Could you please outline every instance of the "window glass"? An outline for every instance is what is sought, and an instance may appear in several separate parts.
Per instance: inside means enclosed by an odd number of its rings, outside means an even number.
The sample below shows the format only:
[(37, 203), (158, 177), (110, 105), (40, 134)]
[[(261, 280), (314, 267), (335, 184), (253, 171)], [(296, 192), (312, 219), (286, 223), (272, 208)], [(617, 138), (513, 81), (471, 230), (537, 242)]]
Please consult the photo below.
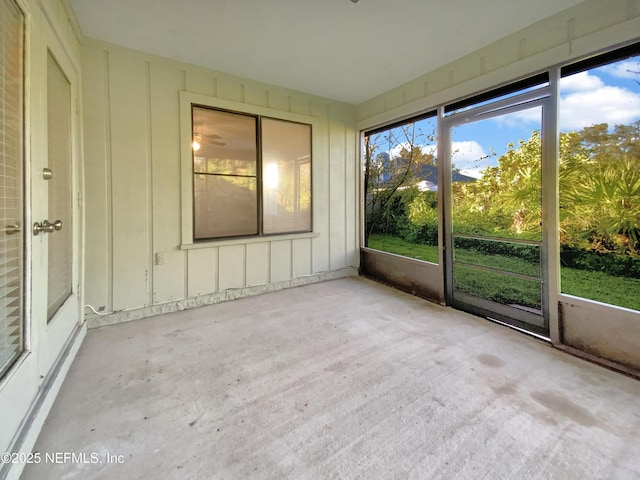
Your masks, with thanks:
[(194, 189), (194, 239), (201, 239), (258, 234), (257, 181), (257, 145), (256, 118), (251, 116), (199, 107), (193, 107), (193, 151)]
[(312, 230), (311, 205), (311, 125), (226, 111), (200, 106), (192, 106), (192, 125), (194, 232), (194, 240), (279, 233), (307, 232)]
[(62, 70), (49, 51), (47, 62), (47, 108), (48, 148), (48, 166), (55, 173), (48, 182), (48, 218), (52, 221), (62, 221), (62, 229), (48, 236), (48, 319), (51, 320), (56, 311), (60, 308), (72, 292), (72, 240), (73, 236), (72, 205), (72, 162), (71, 87)]
[(437, 200), (438, 178), (436, 151), (436, 118), (434, 114), (385, 129), (377, 129), (372, 133), (365, 134), (365, 245), (370, 248), (435, 263), (439, 262), (438, 243), (438, 209)]
[[(640, 310), (640, 199), (640, 55), (589, 68), (580, 67), (579, 72), (564, 76), (561, 81), (560, 116), (560, 211), (561, 291), (565, 293), (633, 309)], [(570, 66), (562, 71), (572, 72)]]
[(262, 140), (262, 181), (263, 203), (263, 230), (265, 234), (311, 230), (311, 126), (268, 118), (263, 118), (261, 126)]
[(194, 179), (195, 233), (195, 239), (248, 235), (258, 234), (256, 182), (256, 178), (196, 174)]
[(199, 107), (193, 107), (193, 134), (194, 172), (209, 174), (240, 175), (256, 176), (257, 158), (256, 135), (256, 118), (251, 116)]

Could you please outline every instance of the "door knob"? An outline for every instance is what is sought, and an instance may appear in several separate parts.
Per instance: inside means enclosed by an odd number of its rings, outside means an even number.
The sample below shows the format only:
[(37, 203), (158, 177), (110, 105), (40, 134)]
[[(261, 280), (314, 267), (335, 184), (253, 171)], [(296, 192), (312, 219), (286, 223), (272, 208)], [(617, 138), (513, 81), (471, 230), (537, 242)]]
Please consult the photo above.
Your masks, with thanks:
[(17, 224), (7, 225), (5, 228), (5, 233), (8, 235), (19, 233), (21, 230), (21, 229), (20, 225), (16, 223)]
[(54, 221), (52, 225), (53, 225), (55, 231), (60, 231), (62, 228), (62, 224), (61, 220), (57, 220), (55, 221)]
[[(34, 223), (33, 228), (33, 235), (35, 236), (39, 235), (40, 232), (49, 233), (53, 232), (55, 228), (55, 224), (49, 223), (49, 221), (45, 219), (42, 223), (36, 222)], [(61, 222), (60, 224), (60, 229), (61, 227)]]

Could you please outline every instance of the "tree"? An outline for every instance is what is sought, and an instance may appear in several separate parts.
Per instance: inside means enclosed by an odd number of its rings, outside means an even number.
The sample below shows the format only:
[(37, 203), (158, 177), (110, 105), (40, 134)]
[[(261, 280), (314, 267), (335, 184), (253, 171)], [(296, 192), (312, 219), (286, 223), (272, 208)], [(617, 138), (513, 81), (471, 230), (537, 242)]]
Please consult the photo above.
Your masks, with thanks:
[(562, 156), (560, 165), (561, 239), (564, 244), (603, 252), (613, 252), (634, 255), (640, 255), (640, 121), (629, 125), (616, 125), (610, 133), (607, 124), (599, 125), (596, 137), (592, 126), (578, 133), (564, 134), (571, 136), (573, 150), (572, 155)]
[[(415, 122), (365, 137), (365, 211), (367, 235), (375, 231), (394, 234), (400, 216), (405, 215), (407, 199), (417, 191), (415, 187), (421, 170), (426, 165), (434, 165), (437, 161), (432, 153), (423, 151), (421, 147), (435, 141), (434, 132), (424, 132)], [(395, 150), (399, 151), (394, 155), (389, 154)]]

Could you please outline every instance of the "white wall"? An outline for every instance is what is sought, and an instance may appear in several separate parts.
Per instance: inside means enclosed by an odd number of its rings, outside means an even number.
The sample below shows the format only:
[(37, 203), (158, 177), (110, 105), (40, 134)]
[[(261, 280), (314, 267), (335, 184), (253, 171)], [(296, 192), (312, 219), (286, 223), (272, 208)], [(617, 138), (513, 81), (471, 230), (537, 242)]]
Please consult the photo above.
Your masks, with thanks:
[[(94, 325), (129, 319), (178, 308), (213, 302), (270, 289), (284, 287), (333, 275), (354, 274), (358, 261), (357, 238), (357, 178), (355, 110), (352, 106), (249, 80), (92, 40), (86, 39), (82, 51), (86, 192), (86, 302), (106, 312), (125, 312), (114, 316), (92, 318)], [(197, 94), (258, 108), (277, 118), (279, 112), (314, 117), (313, 200), (313, 235), (281, 236), (258, 239), (211, 242), (204, 248), (181, 248), (182, 216), (179, 94), (182, 90)], [(166, 265), (156, 265), (156, 253), (166, 253)]]

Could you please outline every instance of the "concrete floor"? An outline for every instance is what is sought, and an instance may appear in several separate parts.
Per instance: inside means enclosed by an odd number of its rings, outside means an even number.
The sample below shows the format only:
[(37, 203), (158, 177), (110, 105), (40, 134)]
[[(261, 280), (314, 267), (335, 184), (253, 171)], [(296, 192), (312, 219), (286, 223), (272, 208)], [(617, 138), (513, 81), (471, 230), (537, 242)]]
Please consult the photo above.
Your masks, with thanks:
[[(37, 442), (35, 452), (85, 452), (87, 462), (29, 465), (23, 479), (355, 479), (640, 479), (640, 382), (562, 353), (537, 340), (488, 321), (430, 303), (360, 278), (348, 278), (267, 294), (208, 307), (90, 330)], [(119, 457), (123, 463), (106, 463), (106, 454)], [(102, 463), (91, 464), (91, 453)]]

